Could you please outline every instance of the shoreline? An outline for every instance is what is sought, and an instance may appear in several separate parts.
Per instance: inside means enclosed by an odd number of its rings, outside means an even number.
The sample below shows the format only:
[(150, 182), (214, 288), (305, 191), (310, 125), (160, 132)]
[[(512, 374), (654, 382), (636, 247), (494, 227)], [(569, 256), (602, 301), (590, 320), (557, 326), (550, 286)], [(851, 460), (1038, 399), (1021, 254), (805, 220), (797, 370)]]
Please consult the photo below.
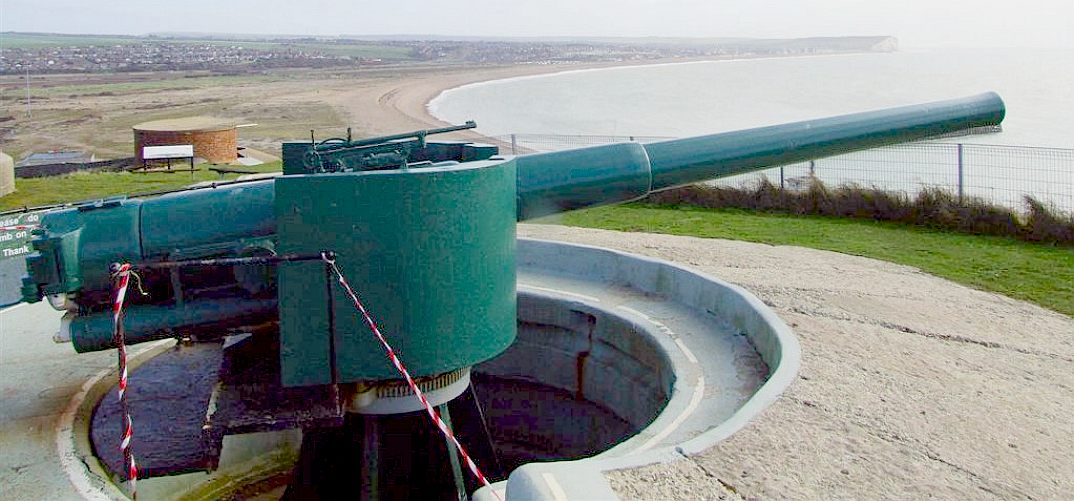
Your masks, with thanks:
[[(497, 81), (532, 78), (561, 74), (602, 70), (722, 62), (728, 63), (760, 60), (855, 56), (884, 53), (864, 52), (772, 57), (699, 58), (675, 58), (646, 61), (627, 61), (592, 63), (540, 65), (518, 65), (487, 67), (465, 66), (456, 69), (436, 68), (390, 78), (360, 81), (373, 84), (343, 91), (339, 95), (321, 99), (341, 111), (353, 125), (372, 134), (391, 134), (405, 131), (453, 125), (436, 117), (429, 108), (430, 104), (446, 92), (473, 85), (482, 85)], [(483, 134), (471, 131), (447, 134), (444, 138), (497, 142)]]
[[(445, 125), (446, 121), (438, 119), (459, 90), (468, 95), (465, 89), (506, 81), (528, 80), (539, 77), (590, 72), (600, 70), (625, 70), (648, 66), (683, 66), (705, 63), (743, 63), (751, 61), (787, 64), (787, 60), (806, 59), (827, 67), (844, 67), (868, 63), (868, 67), (890, 68), (897, 64), (918, 64), (923, 67), (951, 56), (950, 51), (914, 50), (890, 53), (866, 52), (730, 58), (675, 58), (640, 61), (633, 60), (586, 64), (518, 65), (493, 68), (481, 67), (461, 68), (457, 71), (441, 69), (423, 75), (403, 74), (396, 83), (400, 94), (389, 96), (398, 106), (395, 112), (417, 118), (407, 123), (424, 127)], [(846, 112), (870, 110), (904, 104), (917, 104), (991, 90), (1000, 92), (1008, 103), (1010, 112), (1001, 135), (961, 137), (947, 141), (972, 144), (1067, 149), (1074, 148), (1067, 135), (1062, 134), (1062, 126), (1070, 120), (1068, 115), (1060, 115), (1053, 110), (1069, 106), (1069, 100), (1058, 100), (1052, 108), (1034, 108), (1032, 97), (1019, 87), (1011, 87), (1019, 81), (1000, 81), (950, 88), (942, 85), (930, 92), (920, 93), (906, 92), (902, 99), (890, 104), (866, 97), (861, 107)], [(496, 134), (538, 132), (531, 130), (507, 130), (516, 120), (505, 122), (504, 109), (496, 105), (497, 124), (479, 122), (481, 134)], [(734, 74), (750, 74), (755, 66), (692, 66), (696, 68), (725, 68)], [(475, 118), (472, 113), (461, 112), (456, 103), (448, 117), (458, 120)], [(409, 95), (416, 91), (407, 82), (415, 79), (421, 79), (420, 96)], [(924, 60), (906, 59), (906, 53), (929, 54)], [(610, 73), (605, 77), (614, 79), (621, 75), (649, 74), (648, 73)], [(811, 62), (792, 62), (793, 67), (803, 67)], [(968, 67), (975, 72), (980, 67), (977, 61)], [(717, 69), (698, 69), (702, 73), (710, 71), (725, 72)], [(466, 138), (476, 139), (483, 136), (472, 134)], [(829, 94), (822, 92), (819, 97), (825, 100)], [(645, 132), (631, 131), (644, 136)], [(405, 129), (396, 127), (392, 132)], [(467, 73), (461, 78), (459, 72)]]
[(427, 114), (436, 119), (432, 112), (428, 110), (436, 101), (447, 93), (461, 89), (480, 86), (498, 82), (519, 81), (551, 76), (611, 70), (624, 70), (649, 67), (676, 66), (715, 63), (734, 63), (771, 60), (828, 58), (881, 54), (885, 54), (880, 52), (855, 52), (851, 53), (841, 53), (783, 56), (740, 57), (736, 58), (715, 58), (680, 60), (656, 60), (652, 62), (639, 64), (632, 62), (607, 66), (585, 67), (572, 68), (554, 72), (519, 75), (467, 83), (457, 86), (444, 89), (426, 103)]

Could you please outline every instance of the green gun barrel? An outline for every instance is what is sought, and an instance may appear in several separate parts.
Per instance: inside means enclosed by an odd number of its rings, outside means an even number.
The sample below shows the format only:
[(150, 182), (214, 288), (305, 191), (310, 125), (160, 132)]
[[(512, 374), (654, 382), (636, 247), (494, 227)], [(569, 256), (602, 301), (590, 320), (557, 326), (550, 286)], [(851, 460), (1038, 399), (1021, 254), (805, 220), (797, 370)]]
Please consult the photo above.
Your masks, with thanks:
[(975, 127), (998, 125), (1005, 116), (1004, 103), (998, 95), (990, 92), (970, 97), (745, 130), (665, 141), (648, 144), (624, 143), (518, 157), (518, 220), (526, 220), (558, 212), (636, 199), (653, 192), (711, 179), (897, 143), (908, 142)]

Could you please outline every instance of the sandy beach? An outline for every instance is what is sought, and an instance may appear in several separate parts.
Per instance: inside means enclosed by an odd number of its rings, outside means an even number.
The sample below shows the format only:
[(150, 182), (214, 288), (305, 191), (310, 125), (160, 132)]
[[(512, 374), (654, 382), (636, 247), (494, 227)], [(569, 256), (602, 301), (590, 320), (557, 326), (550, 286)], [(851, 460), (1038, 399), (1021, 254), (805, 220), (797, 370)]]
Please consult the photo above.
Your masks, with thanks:
[[(337, 90), (321, 100), (341, 111), (357, 129), (377, 134), (389, 134), (397, 132), (450, 125), (428, 113), (427, 104), (443, 91), (468, 84), (524, 76), (547, 74), (586, 69), (621, 66), (621, 64), (606, 63), (602, 64), (523, 65), (490, 68), (480, 67), (447, 68), (431, 71), (422, 71), (404, 74), (400, 78), (362, 79), (354, 88)], [(477, 139), (485, 137), (472, 132), (461, 132), (443, 137)], [(649, 64), (658, 64), (672, 62), (661, 60)]]

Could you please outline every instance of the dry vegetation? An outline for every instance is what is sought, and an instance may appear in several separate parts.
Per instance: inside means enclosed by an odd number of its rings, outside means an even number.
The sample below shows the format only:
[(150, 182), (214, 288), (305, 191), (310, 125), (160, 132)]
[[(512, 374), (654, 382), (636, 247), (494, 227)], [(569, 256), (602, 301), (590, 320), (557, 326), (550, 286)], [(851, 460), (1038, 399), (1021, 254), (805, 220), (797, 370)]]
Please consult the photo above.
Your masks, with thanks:
[(763, 177), (757, 182), (739, 187), (715, 187), (696, 185), (651, 195), (646, 202), (664, 205), (686, 205), (708, 208), (734, 208), (786, 212), (794, 214), (846, 217), (894, 222), (977, 235), (1008, 236), (1030, 241), (1074, 246), (1074, 216), (1060, 213), (1030, 196), (1025, 197), (1026, 211), (1022, 213), (1005, 207), (994, 205), (976, 197), (966, 197), (961, 200), (954, 194), (938, 188), (927, 188), (913, 196), (850, 184), (831, 188), (815, 179), (803, 190), (784, 190)]
[(327, 72), (279, 72), (268, 75), (222, 76), (174, 73), (153, 75), (153, 79), (142, 75), (115, 75), (111, 81), (101, 81), (100, 77), (88, 77), (86, 81), (71, 80), (70, 76), (40, 77), (31, 82), (30, 117), (26, 112), (26, 93), (17, 77), (0, 78), (0, 101), (7, 113), (0, 115), (0, 134), (5, 152), (17, 159), (31, 151), (80, 150), (92, 152), (99, 158), (119, 158), (133, 155), (131, 126), (144, 121), (199, 115), (206, 115), (243, 123), (257, 123), (257, 127), (244, 128), (240, 135), (240, 144), (278, 154), (279, 141), (308, 137), (310, 128), (335, 133), (347, 126), (347, 119), (324, 98), (345, 88), (344, 81)]

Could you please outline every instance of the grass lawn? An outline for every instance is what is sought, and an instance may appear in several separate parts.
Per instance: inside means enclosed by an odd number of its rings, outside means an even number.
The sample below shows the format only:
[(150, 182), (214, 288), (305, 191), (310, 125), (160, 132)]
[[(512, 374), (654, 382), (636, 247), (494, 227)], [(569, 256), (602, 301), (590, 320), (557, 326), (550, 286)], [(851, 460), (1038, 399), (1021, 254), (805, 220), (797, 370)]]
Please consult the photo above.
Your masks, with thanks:
[(237, 46), (254, 50), (276, 51), (286, 49), (291, 49), (322, 53), (337, 56), (345, 56), (399, 60), (408, 60), (413, 58), (409, 47), (354, 40), (296, 42), (288, 40), (265, 40), (261, 41), (216, 39), (206, 40), (183, 38), (150, 38), (134, 36), (82, 35), (36, 33), (9, 33), (0, 33), (0, 43), (5, 48), (35, 49), (52, 47), (91, 46), (108, 46), (147, 43), (155, 43), (193, 45)]
[[(208, 170), (209, 164), (199, 164), (197, 172), (193, 172), (193, 180), (190, 172), (160, 173), (142, 174), (127, 172), (89, 173), (78, 173), (54, 177), (16, 179), (16, 192), (0, 198), (0, 211), (14, 209), (101, 198), (111, 196), (180, 188), (196, 182), (205, 181), (231, 180), (237, 178), (239, 174), (229, 174), (222, 178), (216, 173)], [(281, 162), (274, 162), (252, 167), (233, 167), (238, 169), (262, 172), (272, 172), (281, 170)]]
[(821, 249), (868, 257), (916, 267), (926, 272), (975, 288), (997, 292), (1018, 299), (1029, 301), (1074, 317), (1074, 248), (1050, 246), (1019, 241), (1012, 238), (958, 234), (888, 223), (825, 217), (804, 217), (730, 209), (710, 209), (629, 204), (573, 212), (556, 217), (554, 221), (573, 226), (739, 240), (779, 245), (791, 245)]

